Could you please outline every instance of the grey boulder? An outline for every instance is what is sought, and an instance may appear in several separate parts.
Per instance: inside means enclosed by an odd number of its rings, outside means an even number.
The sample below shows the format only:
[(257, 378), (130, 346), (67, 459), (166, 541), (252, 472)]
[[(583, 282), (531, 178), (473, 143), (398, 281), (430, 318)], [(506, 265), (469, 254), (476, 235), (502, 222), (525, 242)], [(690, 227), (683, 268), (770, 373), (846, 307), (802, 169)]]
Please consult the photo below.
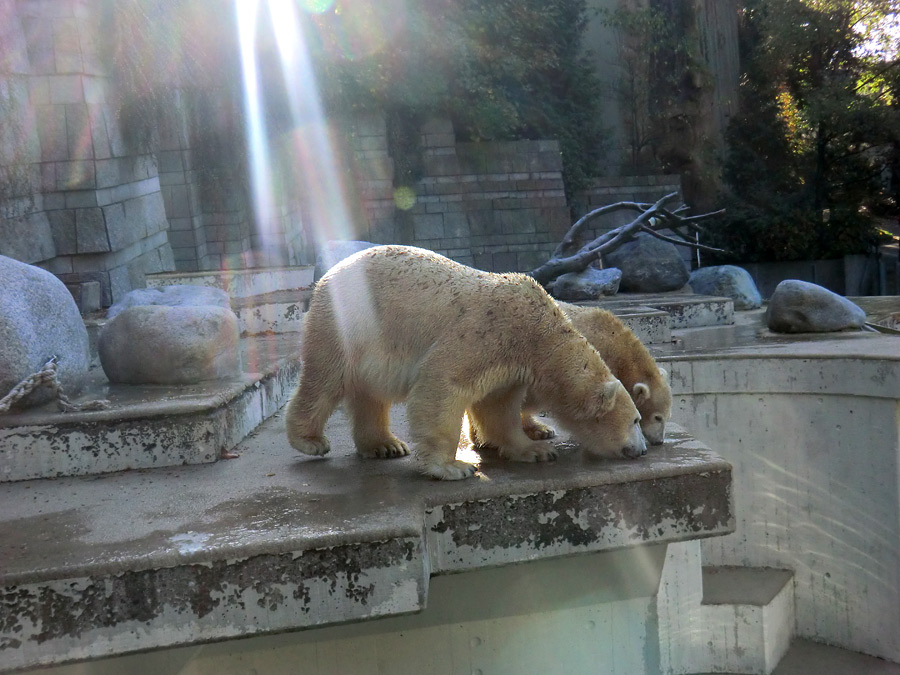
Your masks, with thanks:
[(230, 301), (228, 293), (221, 289), (213, 287), (181, 284), (162, 287), (144, 288), (132, 290), (107, 310), (107, 318), (113, 318), (125, 309), (136, 306), (153, 305), (178, 306), (216, 306), (230, 309)]
[(109, 380), (114, 383), (179, 385), (232, 377), (240, 373), (239, 330), (237, 316), (229, 309), (212, 305), (188, 306), (142, 305), (124, 309), (104, 326), (99, 339), (99, 353), (101, 364)]
[(677, 290), (685, 286), (689, 278), (688, 268), (682, 259), (676, 246), (645, 233), (641, 233), (618, 248), (603, 256), (604, 267), (615, 267), (622, 271), (620, 290), (626, 292), (656, 293)]
[(752, 277), (745, 269), (732, 265), (723, 265), (700, 268), (691, 273), (688, 283), (693, 291), (698, 294), (727, 297), (733, 299), (735, 309), (742, 310), (758, 309), (762, 303), (762, 298)]
[(767, 325), (771, 331), (783, 333), (832, 332), (863, 327), (866, 320), (866, 313), (855, 303), (816, 284), (797, 280), (786, 280), (779, 283), (770, 299), (766, 314)]
[(603, 296), (615, 295), (618, 291), (622, 277), (622, 271), (616, 268), (598, 269), (593, 267), (589, 267), (578, 273), (568, 273), (560, 276), (549, 287), (551, 294), (558, 300), (572, 302), (593, 300)]
[(330, 240), (317, 250), (315, 270), (315, 280), (320, 279), (328, 270), (339, 262), (356, 253), (380, 245), (371, 242), (352, 240)]
[[(0, 255), (0, 399), (21, 381), (39, 371), (52, 356), (58, 356), (57, 377), (68, 395), (76, 394), (82, 387), (90, 364), (88, 333), (73, 297), (62, 282), (52, 274), (40, 268)], [(49, 389), (41, 388), (28, 395), (16, 406), (24, 408), (53, 398)]]

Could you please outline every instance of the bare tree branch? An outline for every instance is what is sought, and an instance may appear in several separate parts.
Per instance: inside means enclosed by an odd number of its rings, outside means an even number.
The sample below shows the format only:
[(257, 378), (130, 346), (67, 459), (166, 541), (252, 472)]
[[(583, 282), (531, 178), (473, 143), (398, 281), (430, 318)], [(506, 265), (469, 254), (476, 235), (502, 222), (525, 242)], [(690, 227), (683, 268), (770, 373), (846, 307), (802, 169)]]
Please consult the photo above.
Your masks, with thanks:
[[(684, 204), (673, 210), (667, 209), (665, 205), (677, 197), (677, 193), (671, 193), (653, 204), (633, 202), (620, 202), (596, 209), (583, 216), (572, 225), (548, 261), (531, 271), (530, 275), (544, 286), (563, 274), (582, 271), (603, 254), (614, 250), (642, 231), (667, 242), (697, 250), (720, 253), (726, 251), (697, 243), (678, 229), (685, 228), (690, 231), (706, 233), (696, 222), (720, 215), (724, 211), (719, 211), (692, 216), (681, 215), (688, 209)], [(598, 217), (623, 210), (637, 211), (639, 215), (631, 222), (608, 231), (583, 246), (574, 254), (566, 255), (566, 251), (571, 248), (587, 224)], [(658, 230), (670, 230), (681, 239), (660, 234)]]
[(572, 225), (552, 254), (552, 258), (556, 258), (562, 255), (568, 248), (572, 246), (581, 230), (591, 221), (601, 216), (622, 210), (631, 210), (641, 212), (651, 207), (650, 204), (634, 202), (619, 202), (614, 204), (605, 206), (594, 210), (583, 216)]
[(662, 234), (648, 227), (644, 227), (643, 230), (649, 234), (661, 240), (680, 246), (685, 246), (695, 250), (718, 253), (726, 253), (726, 251), (722, 249), (708, 246), (692, 241), (685, 239), (675, 239)]

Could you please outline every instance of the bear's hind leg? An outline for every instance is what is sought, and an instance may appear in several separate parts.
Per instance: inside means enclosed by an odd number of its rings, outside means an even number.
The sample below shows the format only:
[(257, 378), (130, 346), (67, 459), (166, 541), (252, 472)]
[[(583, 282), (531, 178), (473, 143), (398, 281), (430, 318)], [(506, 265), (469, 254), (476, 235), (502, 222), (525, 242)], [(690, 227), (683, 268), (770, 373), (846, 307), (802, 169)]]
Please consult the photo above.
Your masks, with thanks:
[(310, 350), (306, 352), (300, 382), (285, 409), (285, 422), (287, 435), (290, 445), (298, 451), (308, 455), (321, 456), (330, 452), (330, 444), (323, 431), (326, 423), (343, 396), (342, 377), (342, 369), (343, 359), (332, 353), (327, 353), (327, 346), (324, 350)]
[(357, 391), (348, 395), (346, 400), (347, 410), (351, 419), (354, 442), (359, 455), (372, 458), (389, 458), (406, 456), (410, 453), (407, 444), (392, 434), (389, 428), (389, 415), (390, 403), (366, 392)]
[(514, 461), (529, 462), (538, 462), (557, 459), (557, 450), (553, 445), (547, 442), (533, 440), (526, 435), (522, 427), (521, 407), (525, 394), (525, 386), (517, 386), (510, 389), (494, 392), (470, 407), (469, 414), (477, 431), (478, 441), (484, 446), (497, 448), (501, 457)]

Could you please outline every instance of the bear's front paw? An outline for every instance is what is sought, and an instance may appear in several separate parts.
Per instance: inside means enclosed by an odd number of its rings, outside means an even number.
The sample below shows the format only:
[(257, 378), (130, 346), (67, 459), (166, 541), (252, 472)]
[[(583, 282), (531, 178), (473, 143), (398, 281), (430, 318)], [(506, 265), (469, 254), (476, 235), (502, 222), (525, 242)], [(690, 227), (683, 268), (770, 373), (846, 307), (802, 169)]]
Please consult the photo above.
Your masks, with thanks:
[(522, 426), (525, 433), (530, 439), (535, 441), (551, 439), (557, 434), (553, 428), (538, 421), (532, 418)]
[(423, 464), (423, 473), (436, 479), (441, 480), (459, 480), (467, 478), (471, 476), (477, 471), (474, 465), (458, 460), (446, 463), (428, 462)]
[(327, 454), (330, 450), (330, 444), (327, 438), (323, 436), (321, 437), (309, 437), (291, 438), (290, 443), (296, 450), (307, 455), (320, 456)]
[(398, 439), (394, 438), (378, 444), (366, 447), (362, 449), (357, 448), (358, 454), (364, 457), (371, 458), (393, 458), (406, 456), (411, 453), (406, 443)]
[(499, 454), (503, 458), (511, 461), (526, 462), (543, 462), (556, 460), (558, 456), (558, 451), (552, 444), (543, 442), (536, 442), (523, 446), (501, 448)]

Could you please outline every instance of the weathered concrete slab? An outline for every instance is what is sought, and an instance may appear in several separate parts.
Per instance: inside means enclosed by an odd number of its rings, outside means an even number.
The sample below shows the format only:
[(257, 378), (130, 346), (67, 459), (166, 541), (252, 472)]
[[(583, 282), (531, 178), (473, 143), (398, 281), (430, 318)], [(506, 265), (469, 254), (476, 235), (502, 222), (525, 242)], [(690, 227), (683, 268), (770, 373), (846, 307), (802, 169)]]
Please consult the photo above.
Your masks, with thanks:
[(230, 306), (237, 316), (242, 336), (289, 333), (298, 333), (302, 327), (304, 313), (307, 311), (312, 294), (312, 290), (289, 290), (244, 298), (234, 298)]
[(670, 343), (672, 340), (669, 313), (648, 307), (637, 306), (609, 308), (624, 324), (630, 328), (644, 345)]
[(76, 401), (106, 398), (111, 404), (107, 410), (60, 413), (52, 403), (20, 413), (0, 416), (0, 482), (104, 473), (133, 469), (213, 462), (238, 443), (286, 402), (299, 378), (300, 364), (296, 337), (287, 336), (242, 341), (243, 374), (235, 378), (185, 386), (109, 385), (99, 368), (92, 371), (93, 383)]
[[(676, 428), (667, 443), (639, 460), (601, 461), (584, 459), (573, 445), (562, 443), (560, 460), (550, 464), (513, 464), (485, 454), (473, 480), (443, 484), (420, 476), (412, 459), (370, 460), (358, 458), (351, 448), (347, 420), (338, 412), (326, 429), (335, 450), (324, 459), (297, 456), (288, 446), (279, 414), (236, 448), (241, 458), (216, 464), (127, 472), (104, 477), (30, 481), (6, 485), (0, 496), (0, 670), (4, 670), (412, 612), (424, 607), (430, 574), (588, 552), (722, 535), (733, 528), (729, 464)], [(402, 409), (395, 409), (395, 427), (401, 435), (407, 431)]]
[(240, 270), (189, 272), (169, 272), (147, 275), (146, 280), (147, 287), (154, 287), (183, 284), (217, 287), (223, 289), (233, 298), (245, 298), (285, 290), (311, 289), (314, 278), (314, 266), (298, 266), (296, 267), (274, 267)]
[(731, 298), (675, 293), (667, 294), (620, 294), (608, 300), (604, 299), (592, 303), (615, 312), (616, 308), (634, 306), (643, 306), (666, 312), (670, 317), (669, 325), (672, 330), (708, 326), (725, 326), (734, 323), (734, 303)]

